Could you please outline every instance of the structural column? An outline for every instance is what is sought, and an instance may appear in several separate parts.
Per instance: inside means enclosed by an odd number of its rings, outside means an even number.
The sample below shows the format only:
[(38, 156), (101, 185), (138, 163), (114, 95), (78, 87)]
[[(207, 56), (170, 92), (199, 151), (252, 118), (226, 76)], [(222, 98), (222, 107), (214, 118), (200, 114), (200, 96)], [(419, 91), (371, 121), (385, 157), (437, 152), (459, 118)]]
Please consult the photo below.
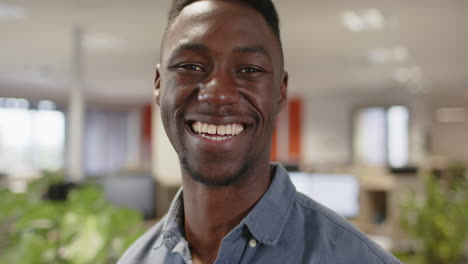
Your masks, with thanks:
[(83, 35), (81, 27), (75, 26), (73, 34), (73, 54), (72, 69), (73, 79), (69, 92), (68, 115), (68, 128), (67, 132), (68, 138), (68, 148), (67, 175), (69, 181), (76, 182), (80, 182), (84, 180), (83, 157), (84, 135), (84, 123), (85, 105), (84, 90), (85, 84), (83, 72)]

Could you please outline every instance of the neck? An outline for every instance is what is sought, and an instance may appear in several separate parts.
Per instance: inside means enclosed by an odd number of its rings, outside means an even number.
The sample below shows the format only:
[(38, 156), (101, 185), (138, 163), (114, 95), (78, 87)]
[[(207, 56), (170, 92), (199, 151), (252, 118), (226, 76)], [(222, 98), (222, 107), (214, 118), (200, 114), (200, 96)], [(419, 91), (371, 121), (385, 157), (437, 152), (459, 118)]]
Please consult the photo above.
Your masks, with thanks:
[(270, 180), (270, 165), (266, 164), (253, 170), (240, 181), (230, 186), (220, 187), (211, 187), (195, 181), (188, 175), (184, 175), (184, 189), (183, 193), (185, 218), (184, 225), (186, 238), (189, 243), (193, 258), (203, 260), (202, 263), (213, 263), (217, 256), (222, 240), (233, 228), (239, 224), (265, 192), (269, 186)]

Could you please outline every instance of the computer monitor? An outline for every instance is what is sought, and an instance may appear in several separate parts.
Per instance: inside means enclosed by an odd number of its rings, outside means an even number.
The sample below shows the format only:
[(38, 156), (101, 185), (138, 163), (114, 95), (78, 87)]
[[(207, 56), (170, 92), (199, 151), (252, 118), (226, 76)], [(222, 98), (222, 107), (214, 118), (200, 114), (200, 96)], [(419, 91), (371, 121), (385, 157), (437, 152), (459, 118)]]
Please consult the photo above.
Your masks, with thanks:
[(346, 218), (355, 218), (359, 213), (359, 183), (356, 177), (352, 175), (342, 174), (330, 174), (314, 173), (294, 172), (290, 172), (291, 179), (297, 190), (298, 191), (327, 207)]
[(131, 208), (137, 210), (143, 214), (146, 219), (150, 219), (155, 217), (155, 186), (154, 179), (149, 175), (129, 174), (127, 175), (114, 175), (100, 178), (100, 181), (103, 187), (105, 195), (105, 198), (115, 205)]

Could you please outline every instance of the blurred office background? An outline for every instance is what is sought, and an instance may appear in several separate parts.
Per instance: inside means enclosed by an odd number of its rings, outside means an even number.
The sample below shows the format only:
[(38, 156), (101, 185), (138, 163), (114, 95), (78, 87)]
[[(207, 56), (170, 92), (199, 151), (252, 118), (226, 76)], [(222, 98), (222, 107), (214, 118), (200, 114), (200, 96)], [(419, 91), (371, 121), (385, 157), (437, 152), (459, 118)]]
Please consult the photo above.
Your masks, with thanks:
[[(290, 76), (288, 107), (280, 115), (273, 141), (272, 158), (287, 166), (298, 189), (341, 213), (384, 247), (413, 263), (453, 263), (461, 261), (468, 228), (457, 224), (459, 219), (468, 221), (463, 205), (468, 206), (466, 190), (466, 166), (468, 159), (468, 0), (377, 1), (361, 0), (337, 1), (301, 1), (275, 1), (280, 14), (286, 66)], [(100, 186), (104, 197), (114, 205), (129, 207), (141, 213), (149, 225), (163, 215), (181, 181), (177, 158), (165, 135), (153, 99), (154, 68), (159, 61), (159, 47), (165, 26), (169, 0), (148, 1), (106, 0), (0, 0), (0, 185), (14, 193), (29, 193), (28, 183), (42, 178), (46, 169), (75, 184), (93, 182)], [(434, 188), (439, 207), (425, 203)], [(460, 193), (465, 199), (451, 199), (452, 192)]]

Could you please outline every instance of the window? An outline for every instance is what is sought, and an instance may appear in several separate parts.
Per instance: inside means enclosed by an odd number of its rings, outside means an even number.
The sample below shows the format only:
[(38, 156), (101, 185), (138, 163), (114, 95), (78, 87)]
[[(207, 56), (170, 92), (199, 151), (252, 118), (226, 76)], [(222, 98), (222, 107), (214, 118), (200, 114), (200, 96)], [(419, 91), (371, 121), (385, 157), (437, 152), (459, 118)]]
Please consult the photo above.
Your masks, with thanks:
[(409, 116), (408, 109), (403, 106), (394, 106), (389, 108), (387, 112), (388, 134), (388, 163), (391, 167), (398, 168), (404, 167), (408, 165), (409, 155), (409, 144), (408, 140), (409, 136)]
[(47, 101), (42, 101), (32, 107), (30, 102), (24, 99), (6, 98), (0, 98), (0, 171), (5, 173), (28, 172), (44, 169), (56, 170), (63, 167), (64, 146), (65, 132), (65, 119), (64, 115), (61, 111), (57, 111), (54, 103)]
[(387, 165), (391, 167), (398, 168), (408, 166), (409, 158), (409, 112), (407, 107), (403, 106), (392, 106), (388, 108), (382, 107), (369, 107), (360, 109), (356, 114), (354, 118), (354, 136), (353, 140), (354, 150), (353, 148), (355, 162), (359, 164), (371, 166), (383, 166)]

